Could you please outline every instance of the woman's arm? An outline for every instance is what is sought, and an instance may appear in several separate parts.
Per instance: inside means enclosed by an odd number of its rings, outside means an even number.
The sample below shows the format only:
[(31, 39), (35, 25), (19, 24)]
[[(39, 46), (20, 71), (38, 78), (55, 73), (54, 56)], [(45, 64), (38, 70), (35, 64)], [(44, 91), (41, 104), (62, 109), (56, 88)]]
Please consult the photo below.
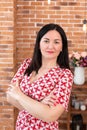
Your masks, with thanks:
[[(17, 109), (22, 110), (23, 110), (23, 108), (21, 104), (16, 100), (17, 99), (13, 97), (9, 92), (10, 92), (12, 87), (9, 87), (6, 93), (7, 98), (7, 102), (11, 104), (17, 108)], [(15, 86), (19, 85), (19, 80), (16, 82), (12, 82), (11, 80), (11, 86)]]
[[(54, 96), (53, 92), (53, 90), (50, 94), (40, 101), (41, 103), (51, 106), (49, 107), (53, 106), (56, 106), (56, 96)], [(7, 94), (6, 92), (7, 98), (7, 102), (11, 104), (20, 110), (23, 110), (24, 109), (16, 99), (14, 98), (9, 94), (10, 89), (9, 87)]]
[(23, 108), (18, 101), (14, 98), (13, 99), (13, 95), (12, 97), (8, 92), (6, 94), (7, 98), (7, 102), (11, 104), (15, 107), (20, 110), (23, 110)]
[(49, 122), (57, 120), (63, 112), (64, 110), (64, 109), (62, 105), (50, 106), (41, 102), (35, 100), (29, 97), (28, 97), (22, 93), (21, 92), (18, 98), (17, 97), (18, 102), (22, 105), (22, 107), (28, 111), (29, 113), (35, 117), (47, 122)]
[(63, 106), (59, 104), (55, 106), (56, 105), (47, 105), (50, 103), (46, 104), (43, 103), (46, 103), (42, 101), (40, 102), (35, 100), (27, 96), (23, 93), (21, 91), (18, 86), (17, 84), (16, 86), (12, 86), (11, 88), (7, 93), (19, 103), (21, 107), (29, 112), (29, 114), (30, 114), (37, 118), (38, 118), (44, 121), (49, 122), (57, 120), (61, 115), (64, 111), (64, 110)]

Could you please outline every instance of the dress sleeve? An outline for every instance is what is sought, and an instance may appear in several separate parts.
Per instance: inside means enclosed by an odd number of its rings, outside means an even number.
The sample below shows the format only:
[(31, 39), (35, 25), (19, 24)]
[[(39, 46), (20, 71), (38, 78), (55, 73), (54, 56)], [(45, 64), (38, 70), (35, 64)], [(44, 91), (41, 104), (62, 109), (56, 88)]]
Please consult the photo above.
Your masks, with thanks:
[(63, 106), (67, 112), (68, 110), (68, 106), (71, 92), (72, 88), (73, 80), (73, 76), (70, 70), (66, 69), (64, 69), (59, 79), (57, 85), (56, 83), (56, 88), (54, 93), (57, 97), (57, 99), (56, 103), (63, 105)]
[(31, 61), (31, 59), (25, 59), (21, 65), (20, 66), (18, 70), (12, 79), (11, 82), (12, 83), (16, 82), (16, 79), (19, 79), (21, 82), (21, 80), (24, 75), (25, 70), (26, 70), (29, 65)]

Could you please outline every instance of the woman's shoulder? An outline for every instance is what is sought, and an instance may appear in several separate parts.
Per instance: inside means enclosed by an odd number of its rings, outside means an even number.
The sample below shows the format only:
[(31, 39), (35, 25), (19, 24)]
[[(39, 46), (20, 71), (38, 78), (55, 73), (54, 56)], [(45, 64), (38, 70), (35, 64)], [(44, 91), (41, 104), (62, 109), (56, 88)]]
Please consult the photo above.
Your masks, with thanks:
[(24, 63), (28, 63), (29, 64), (30, 63), (32, 59), (31, 58), (27, 58), (23, 60)]
[(27, 58), (23, 60), (22, 65), (26, 66), (30, 64), (32, 59), (31, 58)]
[(19, 68), (19, 70), (25, 70), (30, 64), (32, 59), (31, 58), (27, 58), (23, 60)]
[(61, 67), (57, 68), (58, 71), (56, 72), (61, 74), (59, 75), (65, 75), (69, 76), (73, 78), (73, 74), (71, 70), (67, 68), (59, 68)]

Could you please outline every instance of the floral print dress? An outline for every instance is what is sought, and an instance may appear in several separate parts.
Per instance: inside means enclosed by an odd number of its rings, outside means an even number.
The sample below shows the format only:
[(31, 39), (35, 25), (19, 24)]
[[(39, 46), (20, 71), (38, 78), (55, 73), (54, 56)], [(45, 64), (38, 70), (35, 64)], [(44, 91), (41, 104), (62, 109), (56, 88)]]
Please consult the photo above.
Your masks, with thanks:
[[(38, 101), (42, 100), (44, 98), (48, 95), (49, 95), (51, 91), (55, 89), (54, 94), (55, 94), (57, 98), (56, 103), (61, 104), (65, 109), (67, 112), (69, 100), (72, 87), (73, 80), (73, 76), (70, 70), (68, 69), (62, 69), (58, 66), (55, 67), (51, 69), (46, 73), (35, 81), (31, 83), (30, 82), (30, 78), (32, 74), (31, 72), (30, 76), (24, 75), (24, 73), (27, 67), (30, 65), (31, 59), (26, 59), (21, 65), (17, 72), (13, 78), (12, 81), (15, 82), (18, 77), (21, 80), (20, 84), (20, 88), (23, 93), (32, 98)], [(59, 130), (58, 121), (56, 121), (48, 123), (34, 117), (25, 110), (21, 110), (18, 115), (16, 125), (16, 130)]]

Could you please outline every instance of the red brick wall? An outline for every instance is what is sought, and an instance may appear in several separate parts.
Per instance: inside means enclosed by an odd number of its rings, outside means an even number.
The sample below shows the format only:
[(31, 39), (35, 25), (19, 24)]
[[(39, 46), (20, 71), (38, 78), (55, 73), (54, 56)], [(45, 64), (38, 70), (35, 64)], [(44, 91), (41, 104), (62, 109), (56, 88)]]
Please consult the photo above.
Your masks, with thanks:
[[(33, 56), (32, 55), (33, 49), (35, 41), (37, 31), (45, 24), (54, 22), (62, 26), (64, 29), (67, 35), (69, 46), (69, 52), (74, 51), (79, 51), (79, 52), (83, 51), (87, 51), (87, 33), (85, 34), (82, 29), (84, 16), (85, 12), (85, 0), (81, 1), (66, 0), (62, 1), (60, 0), (54, 1), (52, 0), (50, 6), (47, 1), (47, 0), (40, 1), (42, 0), (34, 1), (22, 0), (17, 0), (17, 27), (16, 25), (17, 31), (17, 63), (20, 64), (20, 62), (24, 60), (25, 58)], [(86, 68), (86, 73), (87, 73), (87, 69)], [(87, 78), (87, 74), (86, 75), (86, 80)], [(87, 3), (86, 4), (87, 6)]]
[(63, 1), (65, 2), (61, 2), (61, 0), (56, 1), (52, 1), (50, 5), (48, 5), (47, 0), (42, 0), (44, 1), (39, 0), (35, 2), (36, 1), (21, 0), (17, 0), (17, 38), (17, 60), (20, 61), (27, 57), (30, 57), (32, 52), (32, 48), (34, 45), (36, 34), (36, 33), (44, 24), (53, 22), (58, 24), (62, 26), (67, 34), (68, 39), (69, 43), (69, 50), (71, 51), (72, 49), (76, 51), (80, 51), (87, 50), (87, 39), (84, 32), (82, 30), (82, 24), (84, 17), (84, 12), (85, 6), (84, 8), (85, 2), (84, 4), (85, 0), (81, 1), (80, 0), (78, 1), (68, 0), (68, 2), (65, 0)]
[[(82, 22), (84, 18), (85, 2), (85, 0), (77, 0), (79, 1), (73, 0), (52, 0), (51, 4), (49, 5), (48, 6), (47, 0), (17, 0), (17, 2), (12, 0), (0, 0), (0, 130), (13, 130), (14, 126), (13, 124), (14, 122), (14, 108), (11, 106), (6, 102), (5, 92), (7, 88), (9, 83), (15, 72), (15, 70), (24, 59), (32, 56), (32, 54), (35, 42), (36, 34), (39, 29), (45, 24), (54, 22), (62, 26), (67, 34), (69, 46), (69, 51), (87, 51), (87, 34), (84, 33), (82, 29)], [(66, 114), (65, 114), (61, 117), (60, 121), (62, 125), (61, 126), (61, 130), (66, 130)], [(86, 80), (87, 78), (87, 69), (86, 71)], [(17, 61), (17, 65), (16, 67), (16, 63)]]
[(6, 99), (6, 95), (5, 91), (6, 91), (9, 84), (9, 82), (13, 76), (14, 75), (16, 62), (15, 60), (16, 58), (15, 59), (16, 54), (15, 49), (16, 49), (15, 36), (15, 19), (14, 15), (15, 11), (15, 0), (14, 1), (12, 0), (0, 0), (0, 130), (13, 130), (14, 128), (14, 111), (13, 107), (9, 104), (7, 103)]

